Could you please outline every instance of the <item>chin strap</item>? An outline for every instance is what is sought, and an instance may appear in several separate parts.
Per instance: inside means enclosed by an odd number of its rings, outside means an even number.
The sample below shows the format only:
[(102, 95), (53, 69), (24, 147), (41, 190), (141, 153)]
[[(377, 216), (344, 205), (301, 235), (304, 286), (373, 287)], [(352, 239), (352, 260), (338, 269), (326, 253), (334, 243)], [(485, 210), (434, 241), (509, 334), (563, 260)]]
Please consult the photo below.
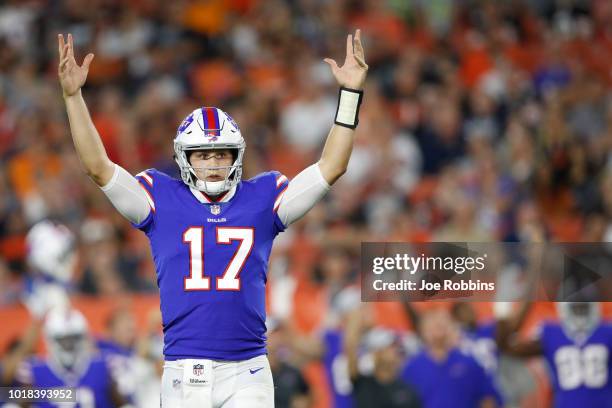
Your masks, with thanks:
[(226, 180), (222, 181), (208, 182), (197, 179), (196, 183), (196, 187), (201, 191), (209, 195), (213, 196), (222, 194), (229, 190), (229, 188), (222, 189), (228, 184)]
[(191, 192), (197, 200), (204, 204), (209, 204), (226, 202), (230, 200), (234, 195), (236, 190), (236, 186), (235, 186), (224, 192), (216, 196), (212, 196), (192, 186), (189, 187)]

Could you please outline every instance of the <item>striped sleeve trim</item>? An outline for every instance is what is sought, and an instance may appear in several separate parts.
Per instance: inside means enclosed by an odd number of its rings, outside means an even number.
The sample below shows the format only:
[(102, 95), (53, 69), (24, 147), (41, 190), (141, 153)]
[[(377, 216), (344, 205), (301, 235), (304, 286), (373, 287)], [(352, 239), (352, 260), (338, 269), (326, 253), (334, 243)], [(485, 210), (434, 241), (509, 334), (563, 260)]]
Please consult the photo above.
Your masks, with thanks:
[(147, 201), (149, 204), (153, 212), (155, 212), (155, 204), (153, 198), (151, 194), (141, 179), (138, 179), (139, 183), (139, 185), (144, 191), (146, 195)]
[(273, 207), (273, 212), (277, 212), (283, 197), (287, 188), (289, 184), (289, 179), (283, 174), (279, 173), (276, 177), (276, 197)]
[(285, 175), (281, 174), (277, 177), (276, 182), (276, 188), (279, 188), (283, 183), (288, 181), (288, 179)]
[(284, 187), (278, 194), (276, 199), (274, 203), (273, 210), (275, 212), (277, 212), (283, 197), (287, 189), (289, 184), (287, 183)]
[(142, 171), (135, 176), (140, 177), (150, 186), (153, 187), (153, 179), (146, 171)]

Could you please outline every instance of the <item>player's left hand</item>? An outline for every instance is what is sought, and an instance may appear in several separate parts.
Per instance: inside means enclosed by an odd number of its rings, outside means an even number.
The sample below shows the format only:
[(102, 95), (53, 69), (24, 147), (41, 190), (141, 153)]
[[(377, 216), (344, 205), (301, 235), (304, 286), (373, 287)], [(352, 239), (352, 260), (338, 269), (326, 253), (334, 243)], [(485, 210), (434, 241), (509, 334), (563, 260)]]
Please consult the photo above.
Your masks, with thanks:
[(364, 52), (361, 40), (361, 34), (359, 29), (357, 29), (354, 38), (350, 33), (347, 37), (346, 56), (343, 66), (339, 67), (334, 59), (327, 58), (323, 60), (330, 65), (333, 74), (340, 86), (352, 89), (362, 90), (368, 69), (368, 66), (365, 62)]

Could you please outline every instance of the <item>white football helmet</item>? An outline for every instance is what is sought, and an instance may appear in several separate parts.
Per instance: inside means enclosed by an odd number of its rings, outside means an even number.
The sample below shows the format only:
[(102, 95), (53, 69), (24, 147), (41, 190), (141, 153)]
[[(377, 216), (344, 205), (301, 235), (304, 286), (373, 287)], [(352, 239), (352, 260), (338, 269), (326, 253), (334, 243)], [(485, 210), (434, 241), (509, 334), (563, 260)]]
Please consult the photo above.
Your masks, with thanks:
[[(195, 110), (185, 118), (179, 127), (174, 141), (175, 159), (180, 169), (182, 180), (189, 186), (213, 196), (218, 195), (231, 189), (240, 182), (242, 174), (242, 162), (246, 144), (236, 123), (229, 115), (220, 109), (213, 107), (203, 107)], [(232, 166), (222, 168), (229, 170), (225, 180), (212, 182), (198, 179), (194, 169), (188, 160), (189, 152), (197, 150), (211, 150), (213, 149), (231, 149), (234, 153)]]
[(569, 335), (575, 338), (583, 338), (588, 337), (595, 328), (599, 325), (601, 317), (600, 304), (597, 302), (558, 302), (557, 309), (562, 325)]
[(67, 307), (58, 307), (51, 310), (47, 315), (44, 326), (44, 335), (48, 351), (51, 358), (60, 363), (63, 367), (68, 368), (74, 367), (81, 360), (89, 354), (88, 325), (86, 319), (78, 310)]
[(74, 236), (68, 228), (63, 225), (54, 223), (50, 221), (41, 221), (33, 226), (26, 236), (27, 260), (31, 267), (58, 282), (62, 284), (66, 284), (70, 281), (73, 271), (76, 259), (75, 242)]

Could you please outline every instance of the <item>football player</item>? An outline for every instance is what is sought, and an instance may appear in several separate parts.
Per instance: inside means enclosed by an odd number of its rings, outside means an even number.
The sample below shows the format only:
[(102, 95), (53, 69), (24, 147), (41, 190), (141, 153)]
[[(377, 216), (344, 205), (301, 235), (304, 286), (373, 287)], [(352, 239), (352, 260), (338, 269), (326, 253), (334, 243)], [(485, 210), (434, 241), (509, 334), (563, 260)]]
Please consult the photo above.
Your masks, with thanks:
[[(612, 326), (600, 321), (600, 304), (595, 302), (561, 302), (556, 304), (561, 323), (547, 322), (542, 325), (535, 339), (514, 342), (511, 337), (520, 327), (507, 320), (499, 323), (503, 329), (498, 332), (498, 345), (502, 351), (521, 357), (543, 356), (550, 368), (555, 408), (576, 407), (612, 407), (612, 384), (610, 380), (611, 369), (610, 358), (610, 349), (612, 345)], [(520, 313), (524, 313), (528, 306), (524, 304)]]
[[(325, 377), (334, 408), (352, 408), (354, 404), (352, 396), (353, 388), (349, 374), (348, 360), (344, 348), (346, 322), (352, 311), (356, 310), (360, 304), (360, 291), (353, 287), (347, 287), (338, 293), (331, 302), (326, 318), (326, 322), (321, 331), (310, 335), (305, 335), (291, 330), (291, 325), (285, 325), (284, 329), (289, 349), (301, 358), (307, 361), (319, 361), (324, 365)], [(367, 364), (363, 362), (369, 359), (367, 354), (359, 353), (358, 358), (360, 367)], [(368, 321), (373, 320), (369, 317)]]
[[(532, 374), (521, 359), (514, 357), (500, 354), (496, 344), (497, 325), (498, 318), (479, 323), (472, 303), (461, 301), (453, 304), (451, 311), (453, 318), (459, 325), (461, 329), (460, 349), (472, 355), (482, 366), (498, 386), (495, 390), (503, 393), (496, 397), (499, 405), (503, 399), (508, 406), (520, 406), (520, 401), (533, 390), (535, 381)], [(499, 313), (498, 308), (503, 307), (501, 302), (496, 302), (494, 306), (494, 314)]]
[[(89, 338), (87, 322), (82, 314), (74, 309), (58, 307), (50, 311), (46, 316), (43, 329), (48, 356), (45, 360), (34, 358), (22, 363), (17, 372), (17, 381), (24, 385), (40, 388), (63, 387), (76, 387), (76, 402), (65, 406), (92, 407), (113, 407), (120, 406), (125, 402), (119, 394), (105, 362), (101, 356), (92, 352), (92, 345)], [(38, 402), (33, 405), (39, 408), (50, 408), (56, 406), (50, 402)]]
[(179, 126), (174, 142), (175, 159), (180, 169), (181, 181), (151, 168), (134, 177), (110, 160), (91, 119), (81, 93), (94, 54), (88, 54), (81, 65), (75, 61), (72, 36), (58, 35), (59, 64), (58, 72), (76, 150), (86, 172), (109, 198), (117, 210), (148, 236), (156, 266), (163, 322), (165, 367), (162, 379), (162, 406), (167, 407), (273, 407), (273, 383), (265, 346), (265, 289), (268, 259), (274, 237), (303, 215), (323, 197), (330, 187), (346, 170), (352, 148), (367, 70), (359, 29), (356, 34), (347, 36), (346, 57), (342, 68), (333, 59), (325, 59), (340, 86), (336, 116), (319, 161), (301, 172), (291, 181), (278, 172), (267, 172), (248, 180), (242, 180), (242, 163), (246, 145), (238, 126), (228, 114), (217, 108), (205, 107), (194, 110)]
[(467, 302), (455, 302), (451, 308), (451, 313), (453, 318), (459, 325), (461, 329), (462, 335), (460, 346), (474, 356), (487, 372), (492, 373), (496, 372), (498, 365), (498, 357), (497, 346), (495, 342), (495, 321), (490, 321), (483, 323), (478, 323), (474, 308)]
[(29, 231), (26, 237), (27, 261), (30, 270), (28, 274), (26, 289), (23, 295), (23, 301), (34, 319), (43, 320), (47, 312), (56, 307), (67, 307), (69, 303), (68, 292), (76, 261), (75, 238), (66, 226), (47, 220), (36, 223)]
[[(321, 333), (321, 357), (327, 376), (328, 385), (331, 392), (335, 408), (350, 408), (354, 407), (354, 402), (352, 397), (353, 387), (349, 373), (348, 359), (344, 349), (346, 322), (352, 312), (358, 308), (360, 304), (360, 291), (353, 287), (347, 287), (336, 296), (332, 311), (332, 323)], [(363, 361), (364, 356), (359, 356), (359, 361)]]
[(52, 282), (62, 285), (68, 285), (71, 279), (76, 261), (75, 240), (74, 236), (66, 226), (49, 220), (44, 220), (35, 224), (28, 232), (26, 237), (27, 257), (28, 264), (34, 272), (44, 276), (45, 281)]
[(141, 383), (140, 379), (134, 374), (133, 365), (136, 364), (137, 357), (136, 350), (136, 323), (131, 311), (127, 308), (119, 308), (112, 312), (107, 321), (107, 337), (100, 337), (95, 339), (95, 343), (96, 347), (104, 357), (108, 364), (113, 376), (117, 381), (121, 394), (129, 400), (132, 400), (137, 388)]

